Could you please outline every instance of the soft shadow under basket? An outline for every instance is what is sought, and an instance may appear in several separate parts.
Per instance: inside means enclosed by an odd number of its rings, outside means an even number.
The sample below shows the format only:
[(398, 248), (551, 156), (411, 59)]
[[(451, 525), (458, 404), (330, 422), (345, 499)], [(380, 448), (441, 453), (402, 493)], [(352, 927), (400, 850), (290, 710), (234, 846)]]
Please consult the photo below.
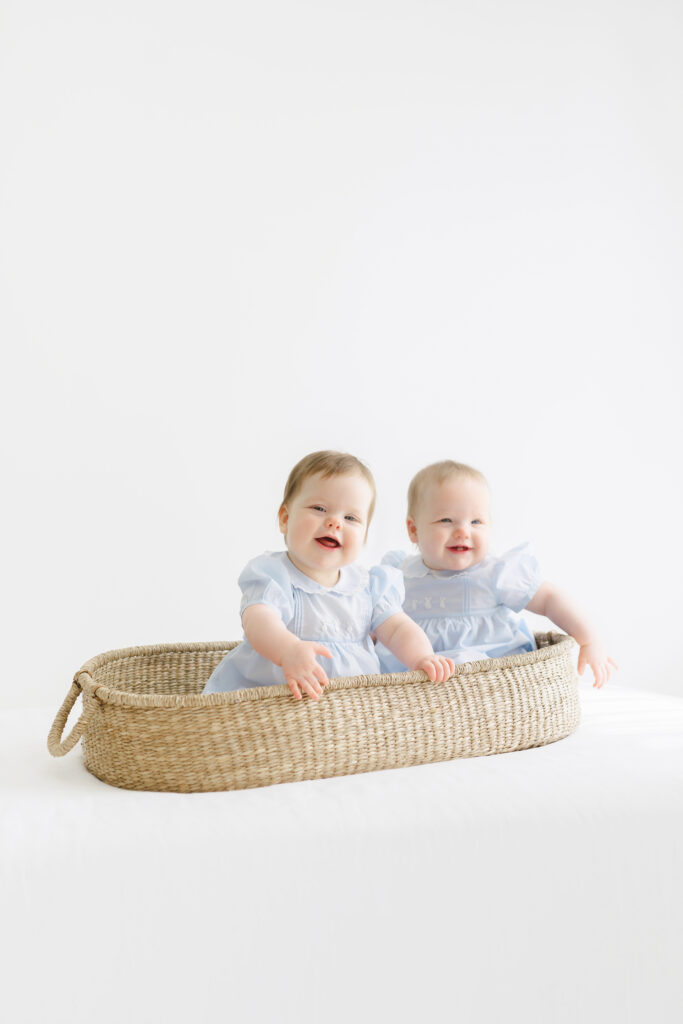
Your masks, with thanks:
[[(572, 656), (573, 638), (559, 633), (537, 633), (535, 652), (458, 665), (449, 681), (435, 685), (421, 672), (332, 679), (318, 702), (294, 699), (286, 685), (204, 695), (200, 693), (214, 668), (236, 644), (221, 642), (137, 647), (106, 652), (88, 661), (78, 672), (50, 732), (47, 745), (53, 756), (64, 756), (82, 737), (85, 767), (102, 781), (127, 789), (185, 792), (228, 790), (371, 771), (518, 750), (550, 743), (569, 735), (579, 723), (578, 681)], [(80, 693), (84, 711), (70, 735), (61, 741), (67, 718)]]

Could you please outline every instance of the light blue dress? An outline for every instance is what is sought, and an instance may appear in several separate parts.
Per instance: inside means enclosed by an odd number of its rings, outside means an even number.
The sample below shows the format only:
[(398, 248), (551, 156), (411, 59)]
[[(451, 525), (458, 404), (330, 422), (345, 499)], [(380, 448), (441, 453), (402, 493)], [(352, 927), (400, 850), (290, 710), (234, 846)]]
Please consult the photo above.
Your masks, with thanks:
[[(530, 601), (542, 582), (539, 566), (529, 544), (523, 544), (500, 556), (489, 556), (471, 568), (454, 572), (432, 570), (425, 565), (420, 555), (409, 556), (399, 551), (388, 552), (381, 564), (399, 567), (403, 573), (406, 593), (403, 609), (426, 633), (435, 651), (451, 658), (457, 663), (520, 653), (537, 649), (530, 626), (519, 613)], [(376, 647), (383, 673), (401, 672), (407, 669), (379, 642)]]
[[(404, 598), (403, 576), (397, 568), (381, 565), (368, 570), (355, 564), (341, 567), (338, 583), (332, 588), (324, 587), (298, 570), (285, 552), (264, 553), (250, 561), (241, 574), (238, 582), (243, 594), (240, 613), (253, 604), (266, 604), (276, 609), (286, 627), (299, 638), (324, 644), (333, 656), (331, 660), (319, 655), (317, 659), (329, 677), (380, 674), (380, 665), (370, 634), (388, 618), (401, 611)], [(285, 683), (282, 669), (255, 651), (245, 637), (216, 667), (202, 692), (209, 693)]]

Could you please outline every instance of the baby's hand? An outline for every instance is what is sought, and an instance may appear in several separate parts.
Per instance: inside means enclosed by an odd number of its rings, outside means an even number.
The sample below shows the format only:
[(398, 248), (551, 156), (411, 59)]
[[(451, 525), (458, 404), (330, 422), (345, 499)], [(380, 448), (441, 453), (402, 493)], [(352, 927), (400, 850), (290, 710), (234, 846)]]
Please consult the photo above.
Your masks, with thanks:
[(580, 647), (578, 662), (578, 675), (583, 675), (586, 665), (590, 666), (594, 676), (594, 687), (601, 688), (610, 678), (612, 668), (618, 669), (618, 666), (598, 642), (586, 643)]
[(322, 645), (315, 642), (298, 640), (297, 643), (288, 648), (282, 658), (281, 664), (287, 685), (297, 700), (302, 699), (301, 689), (308, 694), (312, 699), (317, 701), (322, 692), (322, 688), (329, 682), (327, 675), (316, 659), (316, 655), (320, 654), (328, 658), (333, 658), (328, 649)]
[(432, 682), (442, 682), (449, 678), (453, 673), (454, 669), (454, 662), (450, 659), (437, 654), (434, 654), (423, 658), (414, 666), (414, 670), (422, 671), (426, 673)]

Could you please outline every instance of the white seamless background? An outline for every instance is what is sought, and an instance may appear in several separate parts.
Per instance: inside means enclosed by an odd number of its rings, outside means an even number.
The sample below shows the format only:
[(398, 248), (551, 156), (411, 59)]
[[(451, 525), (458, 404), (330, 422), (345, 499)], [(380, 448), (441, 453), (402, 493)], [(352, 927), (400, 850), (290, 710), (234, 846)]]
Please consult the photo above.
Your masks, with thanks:
[(240, 638), (238, 573), (250, 556), (283, 546), (275, 518), (287, 473), (302, 454), (328, 447), (351, 451), (368, 462), (378, 481), (378, 505), (365, 555), (368, 564), (404, 544), (405, 487), (415, 470), (436, 459), (455, 457), (485, 471), (493, 488), (497, 550), (532, 539), (547, 577), (565, 588), (592, 614), (621, 669), (614, 681), (627, 687), (683, 693), (680, 663), (681, 365), (683, 250), (681, 5), (671, 2), (406, 2), (125, 2), (24, 1), (0, 3), (0, 299), (3, 481), (3, 705), (59, 706), (75, 669), (97, 652), (133, 644)]

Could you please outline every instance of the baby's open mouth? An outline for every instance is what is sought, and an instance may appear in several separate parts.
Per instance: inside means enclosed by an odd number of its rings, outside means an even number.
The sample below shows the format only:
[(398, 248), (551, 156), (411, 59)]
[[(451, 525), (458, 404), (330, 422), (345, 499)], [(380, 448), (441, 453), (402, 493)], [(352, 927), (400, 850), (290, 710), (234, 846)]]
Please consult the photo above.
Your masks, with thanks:
[(325, 536), (326, 537), (316, 538), (317, 543), (326, 548), (332, 549), (337, 548), (341, 546), (340, 542), (333, 537)]
[(468, 547), (461, 545), (454, 546), (449, 546), (448, 550), (458, 553), (466, 552), (472, 549)]

